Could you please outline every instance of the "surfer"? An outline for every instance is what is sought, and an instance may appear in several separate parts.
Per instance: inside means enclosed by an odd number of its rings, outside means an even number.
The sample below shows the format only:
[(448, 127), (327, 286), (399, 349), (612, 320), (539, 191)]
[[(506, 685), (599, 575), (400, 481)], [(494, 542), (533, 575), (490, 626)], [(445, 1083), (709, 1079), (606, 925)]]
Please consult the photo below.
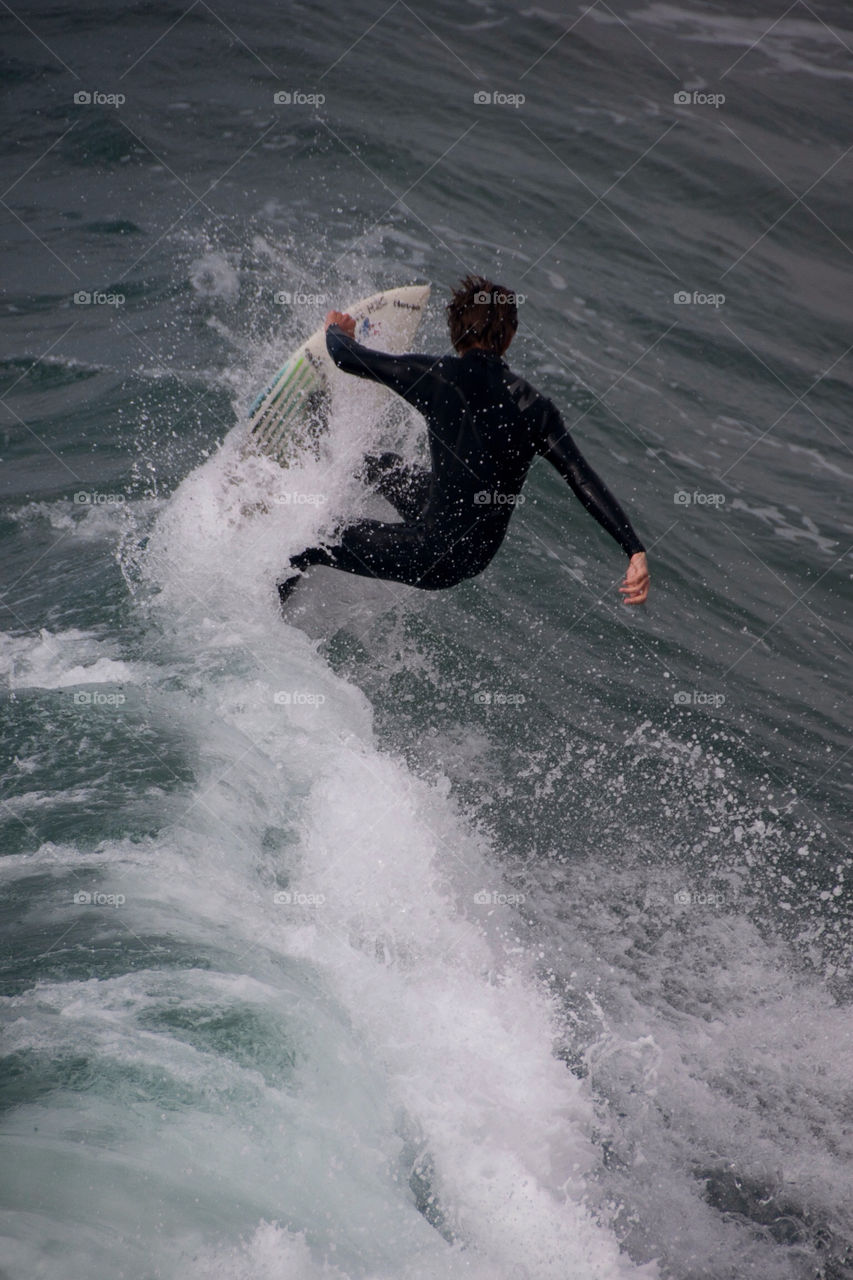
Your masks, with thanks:
[(345, 527), (332, 547), (312, 547), (293, 557), (278, 590), (283, 603), (308, 567), (318, 565), (431, 590), (451, 587), (482, 572), (501, 546), (532, 460), (539, 454), (554, 465), (587, 510), (630, 557), (627, 572), (619, 589), (626, 604), (641, 604), (647, 599), (650, 581), (644, 548), (620, 505), (580, 453), (554, 404), (508, 367), (503, 357), (518, 328), (516, 296), (483, 277), (468, 275), (452, 295), (446, 310), (454, 356), (390, 355), (369, 349), (355, 341), (355, 320), (345, 313), (330, 311), (326, 317), (326, 346), (339, 369), (384, 384), (423, 414), (427, 422), (431, 468), (407, 465), (397, 453), (372, 454), (365, 459), (359, 477), (394, 506), (403, 522), (362, 519)]

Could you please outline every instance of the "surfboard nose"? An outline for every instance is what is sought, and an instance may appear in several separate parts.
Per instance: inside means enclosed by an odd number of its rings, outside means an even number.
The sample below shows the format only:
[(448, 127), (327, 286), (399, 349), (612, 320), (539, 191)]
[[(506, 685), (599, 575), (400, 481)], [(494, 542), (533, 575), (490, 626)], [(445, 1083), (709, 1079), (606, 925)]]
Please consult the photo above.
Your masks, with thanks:
[[(288, 357), (273, 380), (253, 401), (249, 411), (249, 430), (247, 444), (286, 466), (308, 442), (315, 441), (324, 428), (330, 390), (328, 378), (334, 366), (327, 353), (324, 323)], [(356, 339), (364, 345), (399, 354), (409, 349), (418, 329), (431, 293), (431, 284), (419, 284), (386, 290), (356, 301), (346, 309), (356, 322)]]

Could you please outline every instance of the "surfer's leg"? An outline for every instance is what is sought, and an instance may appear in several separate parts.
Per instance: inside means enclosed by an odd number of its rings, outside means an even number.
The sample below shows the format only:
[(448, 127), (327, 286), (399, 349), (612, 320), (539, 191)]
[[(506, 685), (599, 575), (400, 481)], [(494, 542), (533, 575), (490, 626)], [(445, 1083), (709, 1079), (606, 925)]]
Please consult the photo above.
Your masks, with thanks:
[[(403, 533), (406, 526), (414, 526), (428, 499), (433, 475), (428, 469), (406, 463), (398, 453), (386, 452), (379, 455), (367, 455), (358, 474), (361, 479), (393, 505), (403, 519), (405, 525), (391, 524), (375, 521), (363, 521), (346, 529), (342, 535), (340, 545), (331, 549), (311, 548), (290, 560), (293, 572), (277, 585), (282, 604), (289, 598), (305, 569), (313, 565), (335, 567), (351, 573), (422, 585), (418, 580), (437, 557), (419, 550), (423, 537), (422, 531)], [(383, 530), (391, 530), (390, 543)]]
[(432, 478), (431, 470), (415, 465), (405, 463), (400, 455), (392, 452), (386, 452), (379, 455), (366, 455), (359, 474), (365, 483), (389, 502), (407, 523), (416, 523), (428, 499)]
[(313, 565), (323, 565), (361, 576), (386, 580), (430, 590), (441, 589), (455, 585), (472, 574), (459, 565), (446, 548), (441, 548), (427, 537), (422, 526), (363, 520), (344, 529), (337, 545), (327, 548), (310, 548), (291, 559), (290, 566), (296, 572), (279, 585), (279, 594), (283, 602), (287, 599), (298, 581), (298, 575)]
[(320, 547), (309, 548), (295, 556), (291, 557), (287, 574), (277, 584), (277, 589), (280, 601), (282, 605), (287, 601), (299, 582), (304, 571), (315, 564), (330, 567), (336, 567), (330, 550)]

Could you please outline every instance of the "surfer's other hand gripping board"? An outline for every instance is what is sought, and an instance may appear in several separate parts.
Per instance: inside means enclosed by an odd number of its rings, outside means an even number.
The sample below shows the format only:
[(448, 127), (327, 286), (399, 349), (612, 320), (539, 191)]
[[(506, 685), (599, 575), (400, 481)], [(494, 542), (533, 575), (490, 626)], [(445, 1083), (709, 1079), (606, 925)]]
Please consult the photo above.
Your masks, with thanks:
[[(250, 410), (247, 446), (267, 455), (286, 467), (305, 447), (315, 441), (327, 423), (333, 363), (326, 349), (325, 323), (292, 353), (268, 387), (258, 395)], [(354, 322), (353, 336), (363, 345), (399, 355), (410, 349), (430, 295), (430, 285), (412, 285), (384, 291), (353, 303), (346, 313)]]

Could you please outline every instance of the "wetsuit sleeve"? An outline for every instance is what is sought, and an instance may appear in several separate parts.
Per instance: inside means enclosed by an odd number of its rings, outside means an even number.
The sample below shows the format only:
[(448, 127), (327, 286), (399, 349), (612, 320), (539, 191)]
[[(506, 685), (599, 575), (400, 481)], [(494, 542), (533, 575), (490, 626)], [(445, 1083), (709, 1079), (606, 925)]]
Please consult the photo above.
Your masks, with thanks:
[(422, 412), (426, 413), (432, 402), (438, 376), (435, 370), (439, 358), (422, 355), (393, 355), (368, 348), (346, 335), (338, 325), (331, 325), (326, 331), (326, 343), (329, 354), (336, 366), (346, 372), (379, 382), (398, 394)]
[(555, 466), (587, 510), (618, 543), (629, 556), (645, 550), (623, 509), (604, 483), (584, 458), (565, 426), (559, 412), (550, 404), (544, 426), (544, 437), (539, 453)]

